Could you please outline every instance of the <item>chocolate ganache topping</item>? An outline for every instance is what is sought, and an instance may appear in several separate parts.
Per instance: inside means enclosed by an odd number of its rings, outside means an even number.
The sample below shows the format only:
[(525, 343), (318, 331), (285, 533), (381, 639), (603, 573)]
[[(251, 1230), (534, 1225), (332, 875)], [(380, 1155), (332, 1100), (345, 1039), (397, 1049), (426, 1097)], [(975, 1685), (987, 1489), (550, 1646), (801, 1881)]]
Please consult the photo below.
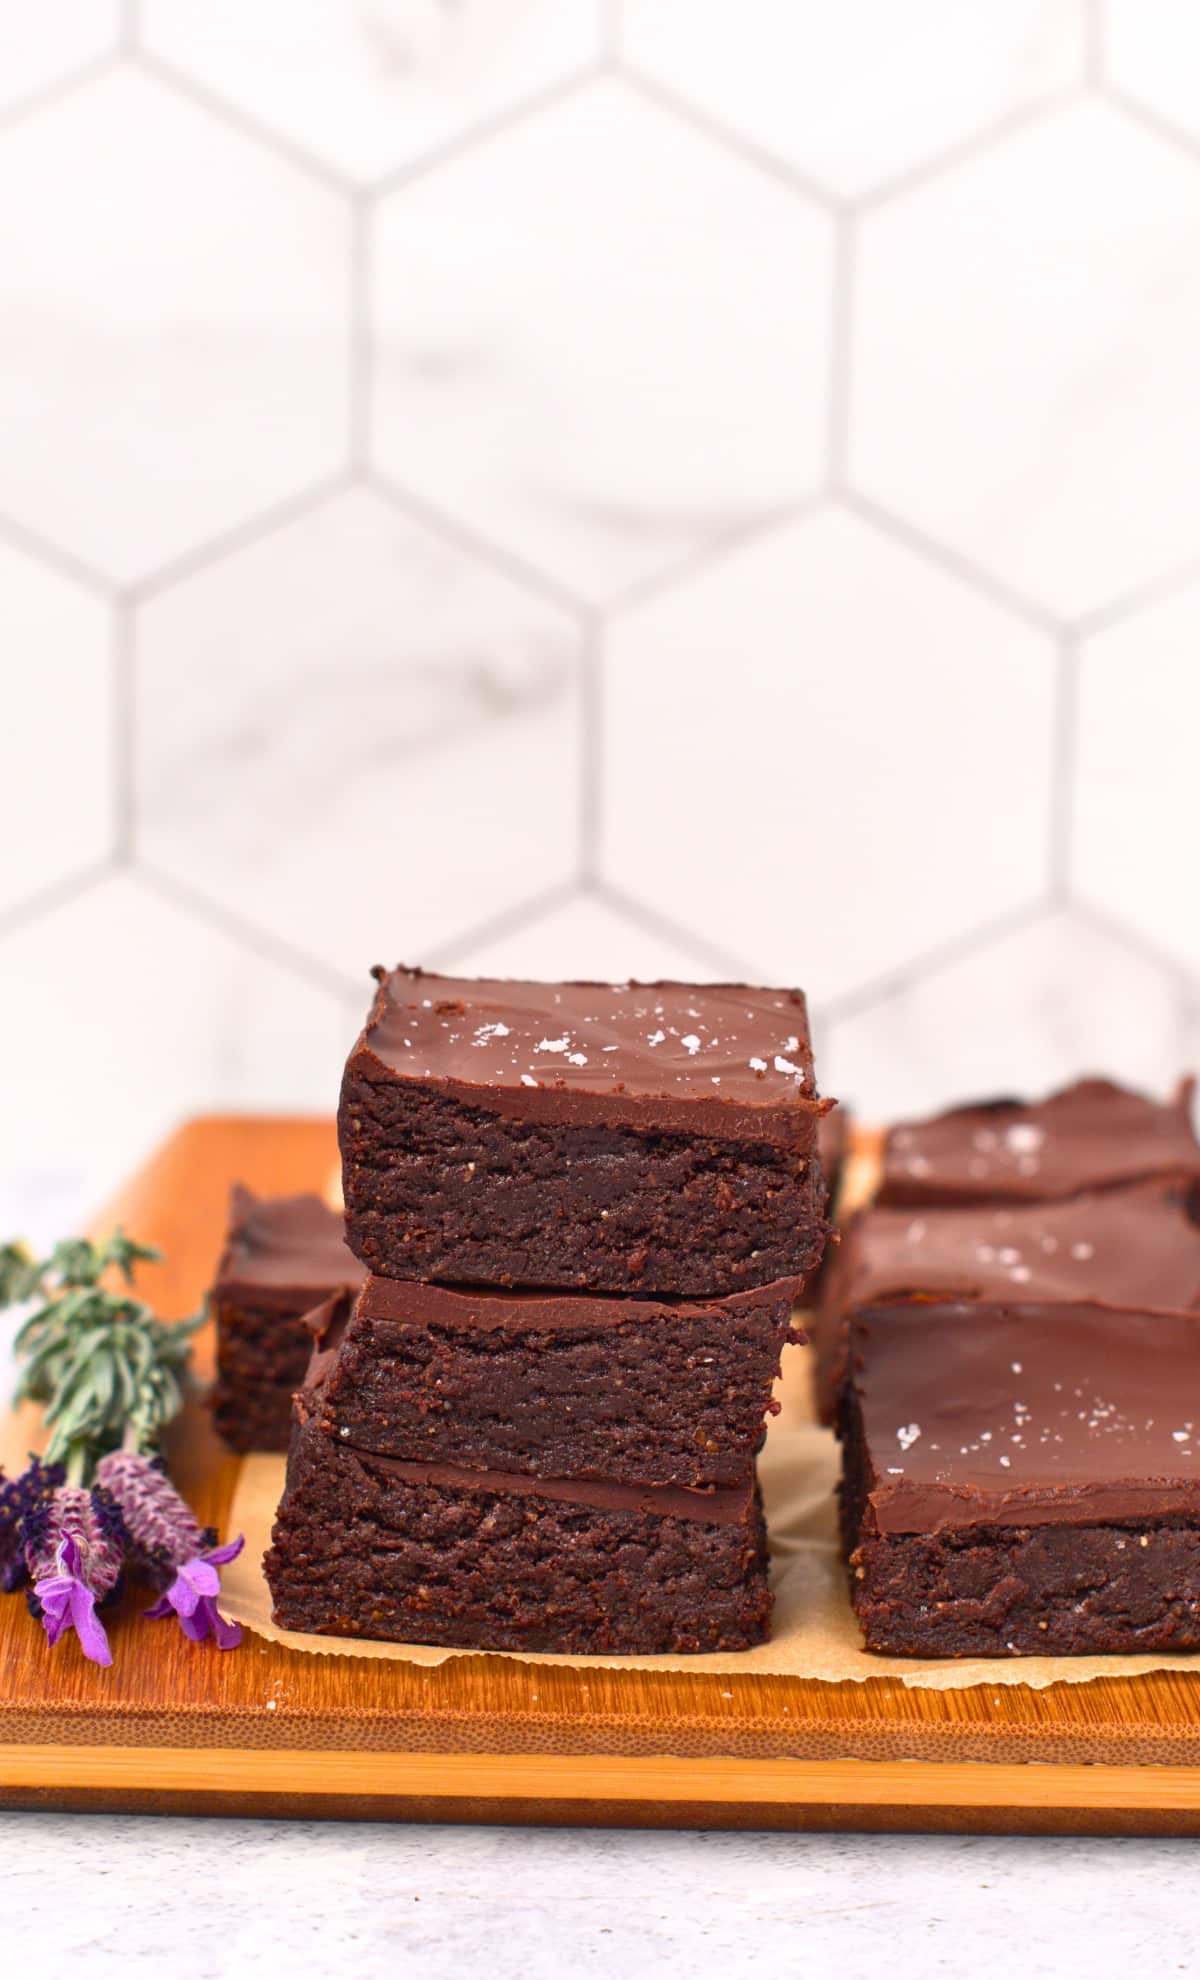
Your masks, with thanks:
[(1079, 1304), (1014, 1306), (913, 1304), (872, 1309), (852, 1322), (851, 1357), (869, 1457), (869, 1507), (878, 1532), (919, 1534), (952, 1527), (1031, 1526), (1049, 1523), (1088, 1524), (1200, 1515), (1200, 1326), (1195, 1317)]
[(884, 1203), (939, 1203), (1050, 1199), (1156, 1176), (1200, 1177), (1200, 1151), (1190, 1118), (1195, 1080), (1185, 1079), (1167, 1104), (1102, 1079), (1083, 1079), (1035, 1104), (1010, 1099), (973, 1103), (925, 1120), (896, 1125), (886, 1138), (878, 1200)]
[(351, 1057), (350, 1068), (365, 1075), (434, 1083), (471, 1104), (515, 1118), (570, 1123), (603, 1122), (783, 1144), (801, 1151), (812, 1146), (817, 1118), (832, 1104), (817, 1099), (805, 999), (798, 990), (669, 983), (557, 983), (453, 979), (403, 967), (375, 972), (379, 985), (371, 1015)]
[(825, 1305), (839, 1312), (906, 1295), (1005, 1301), (1099, 1301), (1109, 1305), (1185, 1309), (1200, 1306), (1200, 1226), (1189, 1213), (1185, 1191), (1176, 1183), (1150, 1182), (1043, 1204), (934, 1209), (870, 1207), (850, 1218), (829, 1274)]
[(314, 1194), (261, 1198), (239, 1183), (231, 1191), (229, 1234), (212, 1289), (214, 1298), (260, 1306), (293, 1307), (312, 1300), (323, 1291), (359, 1285), (366, 1271), (345, 1245), (343, 1217)]

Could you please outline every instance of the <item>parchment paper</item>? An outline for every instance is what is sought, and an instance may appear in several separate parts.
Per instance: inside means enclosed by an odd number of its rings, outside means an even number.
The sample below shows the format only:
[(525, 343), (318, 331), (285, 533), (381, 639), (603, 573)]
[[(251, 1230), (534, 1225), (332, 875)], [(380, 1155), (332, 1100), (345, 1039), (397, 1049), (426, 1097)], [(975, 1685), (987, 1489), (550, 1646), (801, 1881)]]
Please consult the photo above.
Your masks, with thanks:
[[(908, 1686), (944, 1690), (980, 1685), (1023, 1685), (1041, 1689), (1053, 1683), (1197, 1668), (1196, 1654), (1091, 1657), (912, 1660), (865, 1653), (848, 1597), (845, 1569), (837, 1549), (833, 1496), (838, 1469), (836, 1440), (810, 1420), (806, 1349), (786, 1353), (787, 1372), (780, 1388), (781, 1414), (773, 1420), (759, 1464), (772, 1548), (772, 1579), (776, 1602), (771, 1640), (747, 1651), (685, 1656), (575, 1657), (547, 1654), (520, 1655), (521, 1662), (744, 1674), (788, 1675), (826, 1682), (862, 1681), (879, 1676), (897, 1677)], [(458, 1655), (500, 1654), (295, 1633), (277, 1628), (271, 1621), (271, 1599), (260, 1567), (283, 1484), (284, 1458), (256, 1454), (244, 1460), (230, 1514), (230, 1532), (245, 1534), (245, 1552), (222, 1573), (225, 1612), (259, 1635), (297, 1650), (326, 1655), (398, 1659), (432, 1667)]]

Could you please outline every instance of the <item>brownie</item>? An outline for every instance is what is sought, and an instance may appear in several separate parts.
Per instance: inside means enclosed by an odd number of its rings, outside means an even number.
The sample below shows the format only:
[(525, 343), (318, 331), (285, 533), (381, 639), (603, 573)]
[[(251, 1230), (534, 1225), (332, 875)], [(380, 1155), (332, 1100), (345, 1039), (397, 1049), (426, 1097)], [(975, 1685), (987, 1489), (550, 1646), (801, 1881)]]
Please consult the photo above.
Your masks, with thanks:
[(791, 1280), (706, 1301), (658, 1300), (630, 1295), (522, 1293), (445, 1287), (369, 1278), (350, 1315), (335, 1302), (324, 1310), (306, 1400), (328, 1434), (347, 1440), (353, 1448), (405, 1459), (554, 1477), (698, 1488), (744, 1483), (751, 1458), (763, 1440), (783, 1345), (805, 1337), (791, 1326), (792, 1309), (805, 1281)]
[(818, 1121), (818, 1155), (825, 1188), (826, 1206), (831, 1210), (836, 1207), (844, 1165), (849, 1146), (850, 1119), (846, 1109), (838, 1103)]
[(818, 1415), (832, 1421), (843, 1358), (849, 1314), (870, 1305), (911, 1295), (944, 1300), (1058, 1302), (1096, 1301), (1111, 1305), (1171, 1309), (1200, 1308), (1200, 1227), (1191, 1216), (1187, 1189), (1175, 1182), (1150, 1182), (1045, 1204), (932, 1209), (868, 1207), (850, 1218), (823, 1281), (819, 1306), (807, 1322), (813, 1342)]
[(1035, 1103), (1004, 1099), (972, 1103), (928, 1119), (894, 1126), (885, 1138), (877, 1203), (923, 1205), (1055, 1199), (1153, 1177), (1200, 1179), (1200, 1149), (1192, 1125), (1193, 1078), (1183, 1079), (1165, 1104), (1104, 1079), (1089, 1077)]
[(378, 972), (374, 1006), (347, 1063), (339, 1115), (348, 1241), (366, 1266), (383, 1277), (539, 1288), (711, 1296), (809, 1272), (820, 1260), (825, 1235), (824, 1192), (816, 1151), (817, 1123), (829, 1104), (817, 1098), (804, 997), (797, 991), (714, 986), (464, 981), (402, 968)]
[(284, 1493), (264, 1565), (278, 1625), (294, 1630), (458, 1647), (585, 1654), (644, 1654), (742, 1649), (764, 1639), (770, 1616), (765, 1525), (752, 1475), (739, 1486), (701, 1494), (679, 1490), (544, 1479), (437, 1464), (414, 1464), (357, 1450), (326, 1433), (300, 1401)]
[(212, 1400), (216, 1425), (225, 1442), (238, 1451), (288, 1449), (293, 1393), (302, 1386), (313, 1347), (302, 1316), (337, 1289), (361, 1284), (364, 1270), (345, 1246), (342, 1217), (314, 1194), (260, 1198), (239, 1183), (231, 1193), (229, 1232), (209, 1297), (217, 1331), (217, 1378)]
[(852, 1322), (849, 1372), (838, 1410), (843, 1451), (842, 1516), (854, 1608), (870, 1650), (911, 1656), (1074, 1654), (1200, 1649), (1200, 1326), (1193, 1316), (1085, 1305), (912, 1304), (873, 1308)]

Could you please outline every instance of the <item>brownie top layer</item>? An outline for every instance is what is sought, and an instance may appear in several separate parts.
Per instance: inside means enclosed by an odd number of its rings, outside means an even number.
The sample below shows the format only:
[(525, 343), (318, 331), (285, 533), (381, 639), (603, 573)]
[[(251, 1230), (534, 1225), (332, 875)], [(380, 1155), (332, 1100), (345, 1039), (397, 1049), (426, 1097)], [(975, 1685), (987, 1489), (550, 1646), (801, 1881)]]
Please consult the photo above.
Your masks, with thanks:
[(231, 1192), (229, 1232), (211, 1291), (215, 1299), (283, 1309), (309, 1306), (340, 1287), (357, 1286), (365, 1277), (364, 1269), (345, 1245), (343, 1218), (315, 1194), (260, 1198), (240, 1183)]
[(1096, 1300), (1110, 1305), (1184, 1309), (1200, 1305), (1200, 1226), (1189, 1213), (1185, 1193), (1177, 1183), (1153, 1181), (1042, 1204), (953, 1208), (871, 1207), (849, 1219), (828, 1276), (825, 1307), (841, 1312), (909, 1294), (978, 1300), (1047, 1302)]
[(896, 1125), (885, 1138), (879, 1199), (931, 1200), (1051, 1199), (1156, 1175), (1200, 1176), (1200, 1147), (1192, 1127), (1191, 1108), (1194, 1080), (1184, 1079), (1166, 1104), (1104, 1079), (1088, 1078), (1035, 1103), (1001, 1099), (967, 1105), (926, 1120)]
[(1016, 1526), (1197, 1516), (1200, 1512), (1200, 1326), (1195, 1317), (1087, 1305), (915, 1305), (875, 1308), (854, 1320), (850, 1342), (854, 1387), (862, 1411), (872, 1513), (882, 1533), (925, 1533), (949, 1527)]
[(350, 1066), (371, 1076), (434, 1083), (454, 1089), (464, 1100), (510, 1116), (565, 1124), (599, 1122), (711, 1132), (715, 1136), (810, 1145), (819, 1113), (805, 1000), (801, 992), (727, 985), (564, 983), (453, 979), (402, 967), (375, 971), (378, 987), (370, 1017), (351, 1055)]

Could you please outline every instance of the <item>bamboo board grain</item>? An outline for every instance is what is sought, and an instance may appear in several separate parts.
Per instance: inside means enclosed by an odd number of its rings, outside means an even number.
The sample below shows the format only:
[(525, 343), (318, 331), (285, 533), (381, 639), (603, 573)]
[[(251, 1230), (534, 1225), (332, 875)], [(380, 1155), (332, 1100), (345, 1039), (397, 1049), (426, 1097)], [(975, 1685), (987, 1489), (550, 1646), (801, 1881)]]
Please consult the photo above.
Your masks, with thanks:
[[(886, 1678), (842, 1686), (793, 1679), (523, 1666), (517, 1659), (462, 1658), (433, 1669), (335, 1656), (307, 1657), (248, 1636), (239, 1653), (198, 1652), (173, 1629), (141, 1623), (134, 1599), (112, 1620), (113, 1669), (89, 1667), (71, 1644), (51, 1653), (17, 1601), (0, 1603), (0, 1807), (73, 1807), (686, 1826), (1200, 1833), (1200, 1674), (1167, 1673), (1032, 1691), (1020, 1686), (918, 1692)], [(240, 1178), (261, 1191), (325, 1188), (337, 1155), (329, 1120), (212, 1117), (190, 1122), (135, 1176), (105, 1213), (168, 1254), (145, 1278), (145, 1292), (165, 1314), (183, 1315), (197, 1305), (219, 1246), (230, 1180)], [(236, 1473), (199, 1407), (189, 1410), (174, 1441), (173, 1467), (204, 1518), (222, 1524)]]

